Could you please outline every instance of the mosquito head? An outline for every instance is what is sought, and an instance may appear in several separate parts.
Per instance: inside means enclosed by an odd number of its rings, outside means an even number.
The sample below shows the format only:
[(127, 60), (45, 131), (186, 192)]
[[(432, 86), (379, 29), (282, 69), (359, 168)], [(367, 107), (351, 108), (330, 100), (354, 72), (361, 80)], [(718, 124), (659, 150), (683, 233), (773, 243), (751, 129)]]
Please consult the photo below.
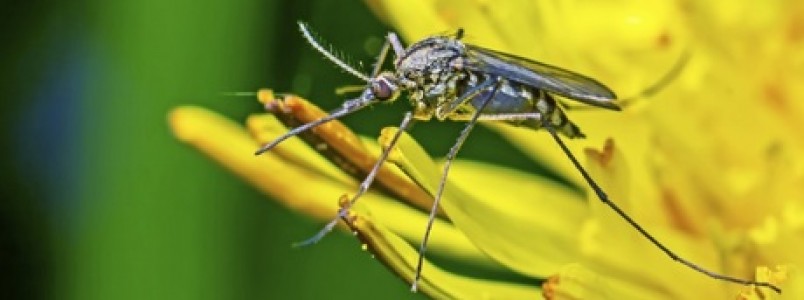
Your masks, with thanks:
[(389, 72), (383, 72), (371, 80), (368, 88), (369, 88), (373, 96), (378, 100), (384, 102), (389, 102), (394, 101), (398, 97), (400, 93), (400, 89), (397, 83), (396, 77), (393, 73)]

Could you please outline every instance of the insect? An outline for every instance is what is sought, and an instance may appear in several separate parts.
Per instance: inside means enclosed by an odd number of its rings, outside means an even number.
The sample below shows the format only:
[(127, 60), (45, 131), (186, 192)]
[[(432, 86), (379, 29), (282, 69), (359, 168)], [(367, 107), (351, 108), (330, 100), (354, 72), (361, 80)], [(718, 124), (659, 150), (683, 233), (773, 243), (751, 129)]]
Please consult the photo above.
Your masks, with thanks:
[[(565, 115), (556, 96), (599, 108), (617, 111), (621, 102), (609, 88), (590, 77), (543, 63), (462, 42), (463, 30), (458, 30), (455, 34), (431, 36), (405, 48), (394, 33), (388, 33), (373, 70), (369, 76), (360, 72), (323, 47), (304, 23), (299, 22), (300, 31), (314, 49), (342, 69), (367, 83), (357, 98), (345, 101), (340, 108), (334, 110), (325, 117), (297, 127), (257, 150), (256, 155), (264, 153), (285, 140), (317, 126), (355, 112), (374, 104), (392, 102), (403, 92), (407, 93), (413, 109), (406, 113), (397, 131), (353, 196), (339, 211), (337, 216), (315, 235), (300, 244), (305, 245), (316, 243), (335, 227), (340, 219), (344, 218), (351, 207), (371, 186), (379, 170), (403, 132), (411, 127), (414, 121), (441, 120), (451, 120), (468, 122), (447, 154), (441, 177), (420, 248), (418, 262), (411, 289), (415, 291), (422, 272), (422, 265), (430, 233), (445, 186), (450, 167), (459, 150), (478, 121), (495, 121), (547, 131), (553, 138), (600, 200), (607, 205), (655, 246), (672, 259), (711, 278), (739, 284), (768, 287), (780, 293), (780, 288), (769, 283), (737, 278), (711, 271), (677, 255), (650, 234), (613, 202), (591, 177), (568, 148), (560, 136), (571, 138), (584, 138), (584, 133)], [(395, 56), (394, 71), (382, 71), (382, 66), (391, 50)]]

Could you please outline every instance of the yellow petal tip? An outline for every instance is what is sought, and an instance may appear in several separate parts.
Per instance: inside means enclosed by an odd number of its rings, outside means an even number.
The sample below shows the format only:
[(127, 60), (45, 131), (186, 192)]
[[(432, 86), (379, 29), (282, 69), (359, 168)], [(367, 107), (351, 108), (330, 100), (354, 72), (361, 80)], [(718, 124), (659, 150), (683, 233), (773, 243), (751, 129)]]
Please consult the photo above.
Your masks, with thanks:
[(215, 113), (203, 108), (195, 106), (181, 106), (175, 108), (168, 113), (168, 123), (172, 130), (174, 135), (180, 140), (186, 142), (191, 142), (198, 139), (205, 131), (204, 123), (210, 120), (216, 120), (220, 119)]
[(607, 138), (602, 150), (591, 149), (591, 148), (585, 150), (587, 157), (594, 161), (599, 163), (600, 165), (604, 167), (608, 166), (612, 159), (614, 155), (614, 151), (615, 145), (612, 138)]
[[(788, 279), (788, 265), (777, 265), (772, 269), (766, 266), (760, 266), (755, 269), (755, 280), (759, 282), (765, 282), (778, 287)], [(751, 286), (747, 286), (742, 289), (737, 296), (736, 299), (741, 300), (772, 299), (775, 294), (768, 287), (760, 287), (752, 284)]]
[(275, 101), (275, 96), (272, 89), (259, 89), (257, 93), (257, 97), (258, 101), (264, 105), (266, 105), (271, 102)]

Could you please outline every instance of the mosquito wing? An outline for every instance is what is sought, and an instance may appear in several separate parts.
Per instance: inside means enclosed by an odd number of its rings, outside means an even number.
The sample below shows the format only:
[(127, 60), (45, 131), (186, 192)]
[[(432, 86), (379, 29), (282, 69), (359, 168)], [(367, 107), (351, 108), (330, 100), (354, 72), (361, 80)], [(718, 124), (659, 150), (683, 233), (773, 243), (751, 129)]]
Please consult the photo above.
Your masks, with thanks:
[(606, 86), (592, 78), (567, 70), (546, 64), (509, 54), (472, 45), (466, 45), (470, 61), (467, 65), (466, 69), (497, 75), (516, 82), (536, 88), (561, 96), (591, 105), (614, 110), (620, 110), (619, 106), (615, 103), (616, 95)]

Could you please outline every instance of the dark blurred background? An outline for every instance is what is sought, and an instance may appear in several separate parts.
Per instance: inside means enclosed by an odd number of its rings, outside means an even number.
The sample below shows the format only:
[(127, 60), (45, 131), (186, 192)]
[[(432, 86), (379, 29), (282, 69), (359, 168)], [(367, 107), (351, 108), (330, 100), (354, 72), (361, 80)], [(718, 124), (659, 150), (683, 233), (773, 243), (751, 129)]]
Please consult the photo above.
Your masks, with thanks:
[[(4, 1), (0, 13), (2, 30), (1, 65), (2, 179), (0, 220), (0, 299), (306, 299), (415, 298), (404, 283), (358, 248), (357, 241), (348, 234), (334, 234), (313, 248), (293, 249), (290, 244), (308, 237), (322, 224), (292, 212), (264, 196), (199, 153), (174, 139), (166, 125), (166, 114), (175, 106), (186, 104), (205, 106), (238, 120), (261, 110), (254, 98), (221, 96), (223, 92), (255, 91), (263, 87), (299, 94), (329, 109), (340, 104), (341, 98), (332, 93), (336, 87), (359, 82), (323, 59), (306, 45), (297, 30), (296, 20), (306, 20), (327, 40), (369, 67), (388, 29), (361, 1), (310, 1), (278, 0), (188, 1), (177, 0), (63, 1)], [(465, 158), (494, 160), (531, 171), (536, 168), (483, 128), (479, 128), (460, 154)], [(357, 132), (375, 137), (383, 125), (396, 125), (407, 107), (405, 99), (394, 106), (370, 109), (345, 119)], [(444, 155), (461, 127), (457, 124), (418, 124), (413, 132), (435, 156)]]

